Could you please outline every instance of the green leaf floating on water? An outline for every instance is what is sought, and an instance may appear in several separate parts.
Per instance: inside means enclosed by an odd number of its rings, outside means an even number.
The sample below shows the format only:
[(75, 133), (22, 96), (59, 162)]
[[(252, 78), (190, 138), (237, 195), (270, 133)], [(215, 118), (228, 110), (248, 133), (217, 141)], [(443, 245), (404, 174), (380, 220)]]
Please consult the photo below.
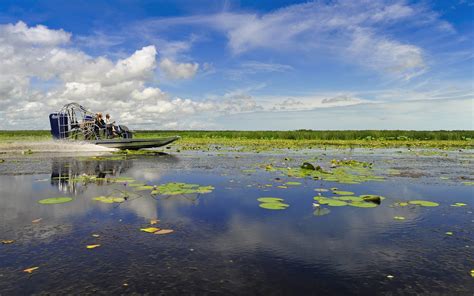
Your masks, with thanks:
[(435, 202), (419, 200), (413, 200), (415, 201), (410, 201), (407, 203), (414, 205), (418, 205), (426, 207), (434, 207), (439, 206), (439, 204)]
[(360, 202), (361, 202), (365, 200), (361, 197), (357, 196), (335, 196), (334, 199), (345, 201)]
[(290, 206), (289, 205), (284, 203), (278, 202), (267, 202), (259, 204), (259, 207), (266, 209), (273, 210), (283, 210)]
[(464, 203), (461, 203), (457, 202), (457, 203), (450, 205), (453, 207), (462, 207), (468, 205)]
[(300, 182), (288, 181), (290, 182), (286, 182), (285, 185), (295, 186), (300, 185), (302, 184)]
[(322, 198), (324, 199), (319, 199), (319, 203), (321, 204), (325, 204), (326, 205), (335, 207), (342, 206), (346, 206), (348, 203), (344, 201), (334, 199), (326, 198)]
[(374, 208), (378, 206), (377, 204), (370, 202), (361, 201), (358, 201), (349, 203), (347, 204), (350, 206), (362, 208)]
[(346, 191), (334, 190), (333, 193), (339, 195), (354, 195), (354, 192)]
[(157, 188), (150, 193), (156, 195), (173, 195), (194, 194), (199, 193), (203, 194), (212, 192), (215, 188), (212, 186), (201, 186), (198, 184), (192, 184), (172, 182), (172, 183), (163, 184), (156, 187)]
[(60, 204), (69, 202), (73, 200), (72, 198), (68, 197), (57, 197), (53, 198), (50, 198), (39, 200), (38, 203), (43, 204)]
[(262, 198), (258, 198), (257, 200), (263, 203), (267, 203), (282, 202), (285, 200), (281, 198), (269, 197), (260, 197)]
[(138, 186), (133, 189), (136, 191), (147, 191), (155, 189), (153, 188), (155, 187), (148, 185), (144, 185), (146, 186)]
[(329, 190), (328, 189), (320, 188), (315, 188), (317, 189), (313, 189), (317, 192), (328, 192)]
[(120, 203), (125, 201), (125, 199), (121, 197), (104, 196), (101, 196), (92, 198), (93, 200), (98, 201), (104, 203)]

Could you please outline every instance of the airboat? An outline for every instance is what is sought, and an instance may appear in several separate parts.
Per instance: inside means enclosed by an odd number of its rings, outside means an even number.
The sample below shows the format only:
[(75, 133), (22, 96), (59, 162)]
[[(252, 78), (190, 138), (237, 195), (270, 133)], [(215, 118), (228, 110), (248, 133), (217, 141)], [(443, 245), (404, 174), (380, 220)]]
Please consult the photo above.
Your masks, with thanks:
[(179, 139), (179, 136), (168, 137), (164, 138), (144, 139), (134, 139), (132, 131), (125, 125), (117, 125), (114, 123), (102, 124), (96, 120), (96, 114), (90, 111), (84, 107), (76, 103), (70, 103), (63, 106), (60, 110), (49, 115), (49, 119), (51, 127), (51, 133), (54, 139), (59, 139), (90, 142), (94, 144), (111, 148), (126, 149), (135, 150), (145, 148), (161, 147), (169, 144)]

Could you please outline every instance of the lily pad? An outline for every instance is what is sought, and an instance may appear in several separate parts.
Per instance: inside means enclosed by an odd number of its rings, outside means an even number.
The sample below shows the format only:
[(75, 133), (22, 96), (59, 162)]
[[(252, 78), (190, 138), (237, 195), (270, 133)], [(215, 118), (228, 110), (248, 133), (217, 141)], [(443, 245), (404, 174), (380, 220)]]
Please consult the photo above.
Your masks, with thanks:
[(414, 205), (418, 205), (426, 207), (434, 207), (439, 206), (439, 204), (435, 202), (419, 200), (413, 200), (415, 201), (410, 201), (407, 203)]
[(174, 230), (168, 229), (163, 229), (159, 230), (155, 232), (154, 233), (154, 234), (161, 235), (168, 234), (174, 232)]
[(263, 203), (259, 204), (259, 207), (266, 209), (273, 210), (282, 210), (286, 209), (290, 205), (279, 202), (265, 202), (267, 203)]
[(374, 208), (378, 206), (378, 205), (374, 203), (361, 201), (356, 201), (358, 202), (352, 202), (347, 204), (350, 206), (362, 208)]
[(354, 192), (346, 191), (334, 190), (333, 193), (339, 195), (354, 195)]
[(121, 203), (125, 201), (126, 200), (122, 197), (103, 196), (102, 196), (98, 196), (100, 197), (96, 197), (92, 198), (93, 200), (98, 201), (104, 203), (110, 203), (108, 204), (115, 203)]
[(342, 206), (346, 206), (348, 203), (344, 201), (332, 199), (327, 198), (325, 199), (320, 199), (319, 202), (320, 204), (324, 204), (330, 206), (337, 207)]
[(269, 197), (260, 197), (262, 198), (258, 198), (257, 200), (263, 203), (282, 202), (285, 200), (281, 198)]
[(455, 207), (460, 207), (467, 206), (467, 204), (463, 203), (458, 203), (460, 202), (453, 204), (450, 206)]
[(54, 198), (50, 198), (39, 200), (38, 203), (43, 204), (60, 204), (69, 202), (73, 200), (71, 197), (56, 197)]
[(330, 190), (323, 188), (318, 188), (314, 189), (316, 192), (327, 192)]
[(360, 202), (364, 201), (363, 198), (356, 196), (335, 196), (334, 199), (345, 201)]
[(286, 182), (285, 185), (294, 186), (301, 185), (301, 183), (300, 182), (290, 181), (288, 182)]
[(396, 220), (405, 220), (405, 217), (401, 216), (394, 216), (393, 218)]
[(36, 270), (40, 268), (38, 267), (31, 267), (29, 268), (23, 270), (23, 271), (30, 274)]
[(150, 233), (154, 233), (160, 230), (159, 228), (153, 227), (149, 227), (147, 228), (141, 228), (140, 230), (144, 232)]
[(198, 184), (192, 184), (172, 182), (172, 183), (163, 184), (156, 187), (157, 188), (150, 193), (153, 195), (177, 195), (192, 194), (201, 193), (203, 194), (212, 192), (215, 188), (212, 186), (201, 186)]
[(146, 191), (153, 190), (154, 188), (154, 186), (146, 185), (144, 186), (138, 186), (133, 189), (136, 191)]
[(89, 249), (93, 249), (97, 248), (101, 246), (100, 244), (95, 244), (91, 245), (87, 245), (86, 248)]

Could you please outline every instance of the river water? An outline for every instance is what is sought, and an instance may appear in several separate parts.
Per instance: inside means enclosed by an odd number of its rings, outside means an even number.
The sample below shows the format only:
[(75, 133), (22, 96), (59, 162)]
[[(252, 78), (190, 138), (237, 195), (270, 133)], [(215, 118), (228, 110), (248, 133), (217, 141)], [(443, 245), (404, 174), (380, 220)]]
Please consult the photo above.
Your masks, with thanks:
[[(277, 151), (262, 153), (208, 152), (187, 152), (167, 154), (116, 156), (104, 152), (89, 154), (34, 153), (30, 155), (0, 154), (0, 210), (0, 260), (0, 295), (33, 294), (167, 294), (356, 295), (474, 295), (474, 280), (470, 273), (474, 268), (474, 236), (473, 151), (412, 151), (405, 149), (369, 150), (365, 149), (335, 150)], [(311, 177), (288, 177), (288, 168), (298, 169), (305, 160), (330, 172), (332, 159), (357, 161), (372, 164), (369, 170), (380, 179), (349, 182), (329, 181)], [(334, 188), (359, 195), (373, 194), (385, 197), (380, 204), (370, 208), (343, 206), (313, 205), (316, 195), (335, 197)], [(151, 194), (153, 190), (171, 182), (212, 186), (211, 193)], [(260, 207), (259, 197), (281, 197), (288, 206), (283, 210), (269, 210)], [(53, 197), (71, 197), (72, 201), (60, 204), (42, 204), (37, 201)], [(92, 199), (99, 196), (126, 196), (121, 202), (105, 203)], [(140, 231), (150, 227), (173, 229), (172, 233), (161, 235)], [(440, 206), (428, 207), (401, 203), (416, 200), (434, 201)], [(23, 271), (32, 267), (39, 267), (30, 273)], [(140, 188), (137, 183), (156, 188)], [(92, 250), (87, 245), (100, 245)], [(454, 207), (455, 202), (467, 205)]]

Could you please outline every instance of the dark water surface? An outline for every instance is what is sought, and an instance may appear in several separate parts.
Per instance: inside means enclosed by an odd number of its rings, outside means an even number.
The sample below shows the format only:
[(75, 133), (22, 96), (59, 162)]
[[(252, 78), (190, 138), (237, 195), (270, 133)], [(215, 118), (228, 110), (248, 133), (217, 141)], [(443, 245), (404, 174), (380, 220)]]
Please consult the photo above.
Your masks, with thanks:
[[(214, 153), (190, 152), (171, 155), (135, 156), (126, 158), (94, 159), (89, 156), (52, 155), (2, 156), (5, 160), (0, 166), (0, 240), (15, 240), (10, 244), (0, 244), (0, 295), (33, 294), (192, 294), (289, 295), (474, 295), (474, 280), (469, 273), (474, 267), (474, 204), (473, 187), (462, 182), (472, 182), (474, 167), (473, 151), (450, 152), (446, 155), (392, 150), (315, 150), (295, 153)], [(373, 162), (375, 174), (386, 177), (384, 182), (371, 181), (358, 184), (344, 184), (307, 178), (297, 179), (264, 170), (266, 164), (282, 167), (298, 167), (305, 159), (329, 168), (329, 160), (345, 158)], [(112, 179), (127, 177), (153, 186), (171, 182), (184, 182), (216, 187), (211, 193), (170, 196), (151, 196), (149, 191), (144, 191), (122, 203), (107, 204), (94, 201), (93, 197), (134, 190), (129, 183), (110, 183), (106, 180), (88, 183), (75, 179), (82, 174)], [(336, 207), (322, 206), (332, 212), (323, 216), (314, 216), (313, 197), (318, 194), (313, 189), (332, 187), (352, 191), (356, 194), (378, 194), (387, 197), (377, 208)], [(287, 210), (272, 211), (260, 208), (256, 199), (263, 196), (282, 197), (290, 206)], [(439, 207), (396, 207), (393, 203), (419, 199), (439, 202)], [(75, 199), (71, 203), (53, 205), (41, 205), (39, 199), (69, 195)], [(151, 226), (173, 229), (172, 234), (156, 235), (139, 230)], [(276, 187), (287, 181), (302, 182), (300, 186)], [(30, 275), (22, 271), (28, 267), (40, 267)], [(451, 207), (454, 202), (467, 203), (465, 207)], [(89, 244), (101, 244), (97, 249), (86, 249)], [(150, 219), (160, 219), (158, 224), (150, 226)], [(395, 220), (393, 216), (404, 216), (406, 220)]]

